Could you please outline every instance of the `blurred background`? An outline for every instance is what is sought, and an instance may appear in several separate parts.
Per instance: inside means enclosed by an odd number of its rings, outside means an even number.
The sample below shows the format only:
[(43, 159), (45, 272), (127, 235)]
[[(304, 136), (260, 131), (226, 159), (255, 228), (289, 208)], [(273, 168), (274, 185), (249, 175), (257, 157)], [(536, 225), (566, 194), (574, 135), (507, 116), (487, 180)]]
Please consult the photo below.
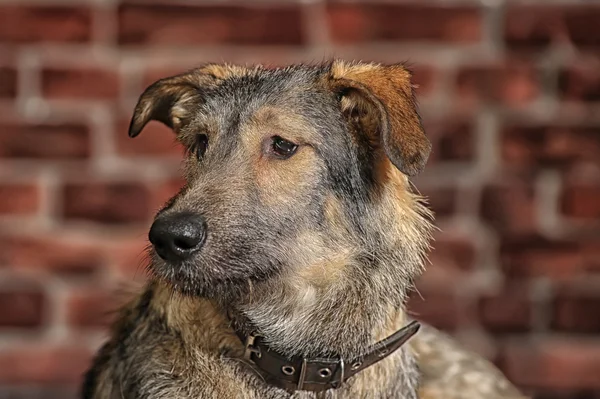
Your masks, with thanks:
[(207, 62), (262, 63), (273, 66), (297, 62), (317, 62), (333, 57), (388, 62), (410, 61), (423, 116), (434, 150), (426, 172), (414, 180), (418, 188), (430, 197), (439, 228), (430, 265), (409, 305), (412, 313), (451, 334), (498, 365), (512, 381), (539, 399), (600, 399), (600, 1), (553, 0), (283, 1), (173, 0), (0, 0), (0, 398), (74, 398), (79, 380), (92, 355), (106, 337), (106, 327), (123, 294), (144, 281), (144, 247), (153, 212), (182, 185), (177, 170), (182, 151), (173, 142), (172, 132), (155, 122), (137, 139), (128, 139), (126, 130), (137, 96), (155, 80)]

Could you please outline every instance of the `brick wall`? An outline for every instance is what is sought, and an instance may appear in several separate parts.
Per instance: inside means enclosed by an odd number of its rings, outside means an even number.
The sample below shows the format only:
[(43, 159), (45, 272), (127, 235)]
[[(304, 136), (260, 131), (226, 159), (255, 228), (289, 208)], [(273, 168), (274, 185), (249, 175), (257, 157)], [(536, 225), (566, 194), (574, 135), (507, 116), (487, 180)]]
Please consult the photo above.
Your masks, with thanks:
[(543, 399), (600, 399), (600, 1), (536, 0), (305, 1), (113, 0), (1, 0), (0, 5), (0, 398), (70, 398), (90, 355), (102, 341), (110, 310), (120, 301), (131, 282), (144, 280), (142, 249), (153, 211), (182, 184), (177, 174), (180, 152), (167, 129), (154, 123), (136, 141), (126, 138), (126, 128), (135, 100), (147, 83), (207, 61), (260, 62), (276, 65), (300, 61), (317, 61), (333, 56), (390, 62), (408, 60), (413, 64), (423, 115), (435, 149), (426, 172), (415, 180), (420, 190), (430, 196), (440, 227), (430, 267), (411, 303), (411, 310), (496, 362), (513, 381)]

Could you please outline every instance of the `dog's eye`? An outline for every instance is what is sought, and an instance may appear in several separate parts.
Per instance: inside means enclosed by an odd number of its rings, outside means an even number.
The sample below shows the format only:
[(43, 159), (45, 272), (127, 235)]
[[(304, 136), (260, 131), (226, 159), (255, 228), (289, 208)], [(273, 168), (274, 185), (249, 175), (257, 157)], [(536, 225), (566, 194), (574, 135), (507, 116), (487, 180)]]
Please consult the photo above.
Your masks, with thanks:
[(196, 157), (200, 160), (206, 152), (208, 144), (208, 138), (205, 134), (201, 134), (197, 136), (197, 137), (195, 145), (195, 151)]
[(271, 148), (274, 154), (281, 158), (288, 158), (292, 156), (296, 151), (299, 146), (278, 136), (274, 136), (272, 139), (272, 143)]

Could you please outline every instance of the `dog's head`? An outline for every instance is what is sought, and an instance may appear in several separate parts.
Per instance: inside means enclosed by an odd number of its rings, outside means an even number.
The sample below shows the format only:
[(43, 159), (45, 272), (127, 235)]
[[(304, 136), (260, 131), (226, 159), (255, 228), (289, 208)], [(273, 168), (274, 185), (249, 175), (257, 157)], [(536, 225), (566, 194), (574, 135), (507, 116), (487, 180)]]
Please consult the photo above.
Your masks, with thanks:
[(402, 66), (336, 62), (318, 66), (295, 66), (279, 69), (249, 68), (226, 65), (210, 65), (155, 82), (142, 94), (135, 109), (129, 132), (130, 137), (136, 137), (150, 120), (157, 120), (172, 128), (187, 151), (185, 162), (186, 186), (157, 214), (149, 235), (154, 249), (152, 272), (186, 294), (224, 298), (245, 292), (254, 285), (289, 272), (307, 276), (318, 284), (331, 277), (349, 260), (363, 257), (375, 260), (390, 250), (399, 250), (407, 235), (416, 234), (409, 218), (420, 212), (408, 192), (407, 177), (423, 170), (430, 151), (430, 143), (425, 136), (415, 105), (409, 72)]

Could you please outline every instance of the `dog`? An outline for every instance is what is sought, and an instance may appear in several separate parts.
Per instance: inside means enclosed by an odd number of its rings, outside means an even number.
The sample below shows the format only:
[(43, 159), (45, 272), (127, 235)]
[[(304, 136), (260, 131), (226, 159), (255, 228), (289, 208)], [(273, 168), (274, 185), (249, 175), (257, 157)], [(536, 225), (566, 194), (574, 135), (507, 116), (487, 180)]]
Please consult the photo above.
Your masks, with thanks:
[(128, 133), (135, 138), (151, 119), (171, 127), (186, 150), (183, 170), (187, 184), (157, 214), (149, 232), (151, 277), (142, 293), (122, 309), (107, 343), (100, 349), (83, 381), (83, 399), (236, 398), (315, 398), (490, 399), (523, 397), (492, 364), (461, 348), (445, 334), (409, 318), (404, 305), (416, 279), (423, 271), (432, 231), (432, 215), (423, 198), (413, 191), (408, 178), (422, 172), (431, 150), (417, 110), (410, 72), (401, 64), (392, 65), (336, 60), (317, 65), (294, 65), (282, 68), (248, 67), (212, 63), (182, 74), (160, 80), (148, 87), (138, 99)]

